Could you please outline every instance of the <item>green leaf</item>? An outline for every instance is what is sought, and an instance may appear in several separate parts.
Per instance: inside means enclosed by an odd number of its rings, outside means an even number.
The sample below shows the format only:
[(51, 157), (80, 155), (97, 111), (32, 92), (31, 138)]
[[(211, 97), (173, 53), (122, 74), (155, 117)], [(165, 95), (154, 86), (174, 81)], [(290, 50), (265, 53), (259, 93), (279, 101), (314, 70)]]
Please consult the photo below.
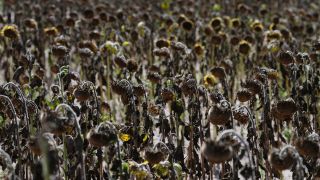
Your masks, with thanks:
[(290, 129), (286, 128), (283, 132), (285, 139), (286, 137), (287, 142), (290, 142), (291, 136), (292, 138), (292, 133)]
[(217, 12), (221, 11), (221, 6), (218, 4), (214, 4), (212, 8), (214, 12), (215, 11)]
[(23, 88), (24, 94), (28, 97), (31, 92), (31, 88), (28, 86), (24, 86)]
[(161, 8), (164, 10), (168, 10), (170, 8), (170, 4), (166, 2), (162, 2), (161, 4)]
[(165, 10), (169, 10), (170, 8), (170, 6), (171, 0), (163, 0), (161, 4), (161, 9)]
[(128, 41), (124, 41), (122, 44), (123, 48), (124, 47), (130, 46), (130, 42)]
[(122, 170), (125, 172), (129, 172), (129, 164), (125, 162), (122, 162)]
[(116, 54), (118, 50), (118, 43), (110, 41), (107, 41), (105, 44), (105, 48), (106, 48), (108, 53), (112, 54)]
[(40, 94), (40, 89), (37, 87), (33, 89), (31, 89), (30, 93), (31, 91), (31, 96), (32, 100), (36, 100)]
[(169, 176), (169, 169), (170, 163), (167, 161), (163, 161), (165, 162), (160, 162), (160, 163), (153, 166), (153, 168), (155, 171), (158, 177), (159, 176), (161, 178), (165, 178)]
[(145, 134), (143, 138), (143, 142), (146, 142), (148, 140), (149, 136), (148, 134)]
[(182, 173), (182, 166), (178, 163), (173, 163), (174, 170), (178, 172), (178, 173)]
[(58, 99), (56, 98), (55, 98), (51, 100), (45, 99), (45, 103), (51, 110), (55, 110), (55, 109), (58, 105), (60, 103)]
[(67, 66), (63, 66), (59, 69), (59, 73), (62, 78), (66, 76), (69, 72), (69, 65), (65, 65)]
[(177, 177), (177, 179), (182, 179), (182, 169), (181, 165), (177, 163), (173, 163), (173, 167), (176, 175)]
[(108, 121), (112, 121), (110, 119), (110, 115), (106, 114), (102, 114), (100, 118), (101, 121), (103, 122)]
[(2, 128), (4, 126), (5, 122), (4, 116), (3, 118), (0, 114), (0, 127)]

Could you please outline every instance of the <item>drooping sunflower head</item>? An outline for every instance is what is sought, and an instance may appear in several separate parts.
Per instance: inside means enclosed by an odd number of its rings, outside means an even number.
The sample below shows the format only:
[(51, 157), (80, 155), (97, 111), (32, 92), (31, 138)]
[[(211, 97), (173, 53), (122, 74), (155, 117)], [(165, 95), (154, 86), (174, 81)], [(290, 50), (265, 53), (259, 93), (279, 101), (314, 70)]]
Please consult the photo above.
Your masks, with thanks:
[(241, 40), (239, 43), (239, 52), (242, 54), (247, 55), (249, 54), (251, 49), (251, 45), (248, 41), (244, 40)]
[(258, 21), (254, 21), (251, 25), (252, 30), (255, 32), (259, 33), (263, 31), (263, 27), (264, 28), (262, 23)]
[(59, 33), (58, 29), (55, 27), (48, 27), (44, 29), (44, 33), (49, 36), (54, 36), (54, 37), (58, 35)]
[(213, 75), (209, 73), (210, 74), (205, 75), (204, 78), (204, 82), (205, 86), (213, 86), (217, 84), (217, 80)]
[(192, 31), (192, 30), (194, 27), (194, 23), (190, 20), (186, 20), (184, 21), (183, 21), (181, 25), (183, 30), (187, 31), (188, 32)]
[(12, 39), (18, 39), (20, 38), (20, 34), (17, 26), (15, 25), (5, 25), (1, 30), (1, 36), (2, 36)]
[(195, 47), (193, 48), (195, 53), (197, 54), (195, 55), (202, 56), (204, 54), (205, 50), (202, 44), (201, 43), (197, 43), (193, 46)]
[(221, 28), (223, 21), (221, 17), (217, 17), (213, 18), (210, 22), (211, 27), (216, 30)]

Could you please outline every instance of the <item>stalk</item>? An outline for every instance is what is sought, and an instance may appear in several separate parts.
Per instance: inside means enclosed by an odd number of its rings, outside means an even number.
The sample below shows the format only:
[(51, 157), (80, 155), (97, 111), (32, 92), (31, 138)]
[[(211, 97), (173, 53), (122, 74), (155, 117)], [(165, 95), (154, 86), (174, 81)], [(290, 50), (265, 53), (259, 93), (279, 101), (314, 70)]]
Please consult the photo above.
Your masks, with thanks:
[(121, 165), (119, 169), (120, 173), (119, 179), (120, 178), (121, 179), (123, 174), (122, 171), (122, 166), (121, 153), (121, 149), (119, 141), (119, 138), (117, 138), (117, 152), (118, 158), (121, 163), (120, 162)]
[(64, 163), (63, 161), (64, 169), (64, 176), (66, 180), (68, 179), (68, 175), (67, 174), (68, 170), (68, 166), (67, 162), (68, 160), (67, 156), (68, 156), (67, 152), (66, 141), (66, 136), (64, 132), (62, 136), (63, 138), (63, 155)]
[(6, 152), (0, 148), (0, 159), (3, 160), (3, 161), (7, 167), (6, 168), (8, 171), (8, 175), (6, 176), (4, 175), (3, 177), (1, 174), (0, 178), (6, 179), (6, 177), (11, 177), (8, 179), (12, 179), (10, 178), (15, 179), (12, 176), (14, 172), (14, 169), (12, 161), (10, 155)]
[(194, 159), (193, 152), (194, 140), (193, 133), (194, 135), (193, 124), (193, 109), (191, 109), (190, 116), (189, 120), (191, 124), (190, 129), (190, 139), (188, 151), (189, 151), (188, 153), (191, 169), (190, 175), (192, 179), (193, 178), (194, 170)]
[(86, 81), (85, 80), (84, 85), (89, 85), (92, 90), (94, 94), (95, 107), (97, 111), (96, 114), (97, 112), (96, 116), (96, 120), (97, 120), (99, 112), (99, 105), (97, 95), (96, 89), (94, 84), (90, 81)]
[[(16, 143), (18, 152), (21, 153), (20, 143), (19, 138), (19, 125), (17, 119), (17, 115), (13, 105), (12, 102), (9, 97), (4, 95), (0, 95), (0, 99), (4, 99), (7, 103), (8, 102), (10, 108), (13, 114), (14, 119), (14, 123), (16, 124), (15, 132), (16, 136)], [(21, 176), (20, 177), (21, 168), (20, 170), (21, 162), (21, 158), (22, 157), (18, 156), (18, 163), (19, 172), (18, 174), (20, 178)]]
[[(250, 110), (247, 106), (244, 106), (244, 107), (247, 111), (249, 115), (249, 118), (252, 124), (254, 134), (255, 135), (251, 137), (252, 142), (255, 143), (252, 145), (256, 146), (253, 148), (257, 149), (257, 144), (254, 140), (254, 139), (256, 136), (256, 126), (254, 118)], [(258, 161), (255, 157), (254, 155), (254, 151), (252, 149), (253, 164), (257, 168)]]
[(49, 166), (48, 163), (48, 145), (44, 140), (42, 136), (40, 139), (40, 146), (41, 150), (43, 153), (43, 158), (41, 159), (41, 163), (43, 167), (42, 170), (42, 174), (45, 180), (50, 180)]
[(61, 108), (63, 108), (69, 111), (74, 116), (75, 120), (75, 126), (77, 135), (76, 140), (78, 142), (76, 142), (79, 147), (78, 151), (78, 155), (80, 159), (80, 162), (82, 170), (81, 172), (84, 179), (84, 180), (86, 179), (85, 174), (85, 165), (82, 151), (83, 149), (83, 139), (81, 133), (81, 128), (77, 118), (77, 116), (76, 114), (71, 107), (67, 104), (61, 103), (63, 104), (59, 104), (56, 108), (55, 111), (57, 111)]
[(110, 86), (111, 88), (111, 84), (110, 80), (111, 82), (110, 73), (110, 62), (109, 62), (110, 60), (108, 55), (106, 61), (107, 59), (107, 99), (110, 100), (111, 100), (111, 90)]
[(19, 96), (22, 100), (24, 108), (24, 119), (27, 124), (28, 130), (28, 136), (30, 132), (29, 117), (26, 101), (26, 99), (21, 90), (17, 85), (11, 82), (9, 82), (5, 84), (4, 87), (5, 89), (6, 87), (11, 88), (17, 92)]

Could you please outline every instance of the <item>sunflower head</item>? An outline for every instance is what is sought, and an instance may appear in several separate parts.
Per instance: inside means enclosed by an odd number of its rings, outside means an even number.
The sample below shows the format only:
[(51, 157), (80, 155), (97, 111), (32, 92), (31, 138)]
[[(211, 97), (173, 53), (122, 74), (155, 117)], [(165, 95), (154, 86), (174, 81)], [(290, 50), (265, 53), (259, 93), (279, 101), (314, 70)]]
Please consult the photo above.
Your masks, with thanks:
[(156, 45), (158, 48), (169, 47), (170, 45), (170, 41), (166, 39), (160, 39), (156, 41)]
[(282, 35), (280, 31), (278, 30), (274, 30), (270, 31), (267, 31), (266, 35), (267, 39), (267, 40), (271, 41), (272, 40), (280, 40), (282, 37)]
[(235, 18), (231, 19), (231, 27), (235, 29), (239, 28), (241, 24), (241, 22), (239, 18)]
[(211, 27), (216, 30), (220, 29), (222, 25), (223, 21), (221, 17), (216, 17), (214, 18), (210, 21), (210, 23)]
[(197, 54), (195, 55), (202, 56), (204, 53), (204, 48), (200, 43), (196, 43), (194, 46), (194, 52)]
[(241, 40), (239, 44), (239, 51), (241, 54), (248, 55), (250, 52), (251, 46), (249, 42), (245, 40)]
[(183, 29), (184, 30), (188, 32), (192, 31), (192, 30), (194, 27), (194, 23), (190, 20), (186, 20), (184, 21), (183, 21), (181, 25)]
[(2, 36), (12, 39), (18, 39), (20, 38), (20, 34), (18, 29), (16, 25), (5, 25), (1, 30), (1, 36)]
[[(96, 43), (94, 42), (96, 41), (87, 40), (83, 40), (85, 41), (81, 41), (79, 44), (79, 48), (86, 48), (90, 49), (93, 53), (97, 53), (99, 49)], [(106, 50), (105, 46), (102, 46), (102, 49), (105, 50)]]
[(57, 36), (59, 33), (58, 29), (55, 27), (49, 27), (44, 29), (44, 33), (49, 36)]
[(31, 29), (37, 29), (38, 25), (36, 21), (33, 19), (26, 19), (24, 22), (25, 26)]
[(256, 21), (252, 23), (251, 26), (252, 30), (258, 33), (262, 32), (264, 27), (263, 28), (263, 24), (261, 22), (257, 21)]

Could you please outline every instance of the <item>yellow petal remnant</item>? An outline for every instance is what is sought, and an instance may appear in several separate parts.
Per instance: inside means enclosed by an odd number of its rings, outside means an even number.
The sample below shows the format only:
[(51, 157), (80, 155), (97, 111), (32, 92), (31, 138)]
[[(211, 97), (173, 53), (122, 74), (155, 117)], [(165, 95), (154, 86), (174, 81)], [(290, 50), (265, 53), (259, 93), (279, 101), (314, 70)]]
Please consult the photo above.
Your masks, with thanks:
[(145, 136), (144, 134), (143, 141), (144, 142), (145, 142), (149, 139), (149, 135), (147, 133)]
[(44, 29), (44, 33), (49, 36), (57, 36), (59, 33), (58, 29), (55, 27), (49, 27)]
[(123, 48), (124, 47), (130, 46), (131, 43), (128, 41), (124, 41), (122, 44)]
[(208, 74), (204, 76), (204, 82), (205, 86), (210, 86), (208, 85), (213, 86), (217, 83), (217, 80), (212, 74)]
[(1, 36), (2, 36), (12, 39), (16, 39), (20, 38), (20, 34), (18, 29), (16, 25), (5, 25), (1, 30)]
[(122, 133), (120, 135), (120, 139), (124, 142), (126, 142), (130, 140), (131, 138), (132, 137), (128, 134)]
[(169, 10), (170, 6), (171, 0), (163, 0), (161, 4), (161, 8), (164, 10)]
[(202, 56), (204, 53), (204, 48), (200, 43), (196, 43), (194, 46), (194, 52), (197, 54), (195, 55)]

